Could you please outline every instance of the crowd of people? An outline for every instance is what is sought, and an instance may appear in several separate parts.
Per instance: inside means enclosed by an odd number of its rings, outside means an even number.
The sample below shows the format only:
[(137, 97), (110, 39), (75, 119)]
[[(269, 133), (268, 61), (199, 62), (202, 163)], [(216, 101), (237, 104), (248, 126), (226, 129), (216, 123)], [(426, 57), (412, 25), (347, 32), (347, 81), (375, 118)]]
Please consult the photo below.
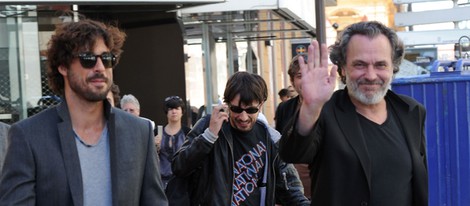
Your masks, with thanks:
[[(389, 89), (394, 74), (398, 71), (405, 49), (394, 31), (375, 21), (355, 23), (345, 28), (333, 46), (328, 47), (313, 40), (306, 54), (293, 57), (288, 70), (291, 86), (278, 92), (281, 101), (276, 110), (275, 129), (269, 125), (262, 114), (262, 109), (268, 98), (268, 88), (261, 75), (245, 72), (237, 72), (229, 77), (224, 91), (223, 102), (213, 108), (213, 112), (202, 117), (191, 128), (181, 123), (186, 107), (184, 100), (176, 95), (165, 98), (163, 112), (167, 120), (165, 125), (157, 125), (151, 120), (140, 116), (140, 103), (131, 93), (120, 97), (120, 89), (113, 81), (113, 68), (119, 61), (126, 36), (119, 28), (92, 20), (84, 19), (77, 22), (68, 22), (58, 26), (48, 45), (48, 82), (53, 91), (64, 99), (60, 104), (10, 126), (0, 123), (0, 205), (230, 205), (234, 206), (243, 205), (379, 205), (428, 206), (428, 189), (425, 137), (424, 132), (425, 108), (412, 98), (396, 94)], [(337, 76), (347, 87), (335, 91)], [(334, 65), (328, 66), (328, 56)]]

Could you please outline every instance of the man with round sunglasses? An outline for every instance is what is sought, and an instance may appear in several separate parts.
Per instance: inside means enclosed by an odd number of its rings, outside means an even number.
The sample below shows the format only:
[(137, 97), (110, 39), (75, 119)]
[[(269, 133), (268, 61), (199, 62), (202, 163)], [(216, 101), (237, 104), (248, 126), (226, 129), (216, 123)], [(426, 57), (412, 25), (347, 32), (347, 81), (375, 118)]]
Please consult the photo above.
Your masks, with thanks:
[(270, 206), (275, 205), (276, 201), (284, 205), (310, 205), (309, 201), (303, 194), (303, 189), (293, 166), (286, 164), (279, 158), (276, 143), (280, 138), (280, 134), (262, 122), (257, 120), (263, 104), (267, 98), (267, 87), (263, 79), (258, 75), (245, 72), (237, 72), (228, 79), (224, 94), (224, 104), (215, 106), (212, 115), (207, 115), (197, 122), (186, 138), (185, 142), (175, 155), (172, 164), (173, 174), (178, 178), (184, 178), (188, 180), (191, 205), (266, 205)]
[(158, 159), (153, 142), (153, 133), (150, 123), (111, 106), (106, 98), (113, 81), (113, 68), (117, 63), (126, 35), (115, 27), (91, 20), (64, 23), (58, 26), (49, 43), (47, 52), (49, 85), (64, 101), (58, 105), (17, 123), (11, 126), (8, 149), (3, 170), (0, 179), (0, 205), (100, 205), (104, 206), (119, 205), (168, 205), (159, 175)]

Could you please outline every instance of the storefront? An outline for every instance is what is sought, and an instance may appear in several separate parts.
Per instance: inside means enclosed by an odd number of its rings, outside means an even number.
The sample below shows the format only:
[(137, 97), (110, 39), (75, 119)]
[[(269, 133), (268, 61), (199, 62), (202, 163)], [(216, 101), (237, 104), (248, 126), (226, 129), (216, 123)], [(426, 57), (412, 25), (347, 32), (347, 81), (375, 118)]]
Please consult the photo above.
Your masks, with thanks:
[[(167, 11), (204, 4), (222, 2), (221, 0), (207, 0), (205, 1), (108, 1), (73, 1), (73, 5), (68, 1), (0, 1), (0, 121), (12, 123), (25, 118), (61, 101), (60, 97), (55, 96), (48, 87), (46, 78), (45, 55), (47, 44), (56, 24), (69, 21), (77, 21), (82, 15), (88, 18), (98, 19), (109, 22), (119, 22), (119, 26), (124, 28), (128, 34), (127, 44), (125, 50), (126, 56), (123, 61), (116, 69), (116, 81), (121, 83), (121, 90), (126, 93), (139, 93), (135, 91), (144, 91), (148, 84), (136, 84), (137, 81), (127, 77), (132, 73), (136, 76), (134, 72), (146, 69), (149, 72), (143, 72), (142, 76), (159, 77), (157, 65), (167, 68), (175, 68), (175, 80), (183, 82), (182, 86), (175, 85), (171, 91), (184, 96), (185, 92), (184, 81), (183, 45), (182, 34), (175, 12), (169, 13)], [(179, 50), (165, 51), (156, 51), (152, 48), (140, 50), (132, 47), (128, 42), (134, 42), (147, 34), (157, 33), (156, 38), (168, 38), (164, 36), (158, 37), (160, 26), (176, 37), (166, 40), (170, 44), (178, 44)], [(180, 56), (181, 63), (173, 66), (171, 63), (149, 62), (145, 60), (136, 63), (137, 56), (143, 53), (153, 53), (157, 55), (161, 53), (174, 56)], [(152, 99), (147, 100), (142, 94), (141, 102), (159, 102), (164, 96), (156, 96)], [(160, 114), (161, 109), (155, 108), (155, 112), (147, 108), (147, 113)], [(156, 48), (160, 48), (159, 43), (154, 43)], [(142, 78), (149, 83), (153, 80)]]
[[(115, 81), (120, 87), (123, 94), (131, 93), (138, 97), (143, 108), (142, 115), (154, 119), (157, 123), (165, 121), (161, 110), (164, 97), (177, 94), (187, 100), (196, 99), (191, 94), (203, 93), (196, 98), (203, 98), (206, 105), (212, 104), (227, 76), (235, 71), (244, 70), (255, 72), (263, 76), (271, 87), (270, 95), (275, 106), (276, 90), (286, 84), (285, 71), (290, 57), (290, 41), (315, 38), (315, 17), (313, 1), (304, 0), (294, 3), (287, 1), (250, 1), (246, 0), (234, 1), (209, 0), (203, 1), (74, 1), (0, 1), (0, 121), (13, 123), (61, 101), (59, 97), (54, 96), (47, 86), (45, 62), (45, 52), (49, 38), (57, 24), (68, 21), (77, 21), (82, 14), (88, 18), (117, 23), (128, 35), (124, 50), (122, 61), (115, 69)], [(199, 75), (191, 75), (192, 69), (200, 67), (203, 72)], [(191, 48), (199, 50), (200, 54), (190, 56), (187, 51)], [(202, 89), (190, 90), (198, 87), (190, 80), (193, 76), (194, 82), (202, 82)]]

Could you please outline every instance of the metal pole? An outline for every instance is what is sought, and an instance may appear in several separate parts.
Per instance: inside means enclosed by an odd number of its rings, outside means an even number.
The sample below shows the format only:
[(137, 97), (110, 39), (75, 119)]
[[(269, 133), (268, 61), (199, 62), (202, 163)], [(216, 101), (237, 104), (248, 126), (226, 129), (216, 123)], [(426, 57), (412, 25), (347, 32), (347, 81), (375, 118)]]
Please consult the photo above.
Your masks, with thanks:
[(212, 78), (212, 74), (210, 48), (210, 36), (209, 25), (203, 22), (202, 27), (202, 43), (204, 58), (204, 64), (205, 82), (206, 94), (205, 98), (206, 106), (206, 110), (207, 114), (213, 113), (212, 112), (212, 106), (213, 102), (212, 97), (213, 92), (212, 91), (212, 84), (211, 86)]
[[(232, 32), (232, 26), (234, 25), (228, 24), (226, 26), (227, 31), (226, 38), (227, 38), (226, 42), (227, 58), (227, 75), (228, 77), (234, 74), (234, 56), (233, 48), (234, 44)], [(232, 19), (232, 16), (230, 12), (226, 15), (227, 19)]]
[(253, 73), (253, 53), (251, 45), (251, 41), (249, 40), (246, 41), (247, 45), (246, 62), (246, 71), (250, 73)]
[(233, 75), (235, 70), (234, 67), (234, 57), (233, 46), (234, 42), (233, 39), (233, 35), (232, 35), (230, 26), (227, 26), (227, 36), (226, 34), (227, 39), (226, 43), (227, 55), (227, 65), (228, 67), (227, 76), (229, 76)]
[(325, 24), (326, 20), (325, 15), (325, 5), (324, 0), (316, 0), (315, 3), (316, 23), (316, 38), (319, 43), (326, 43), (326, 33)]

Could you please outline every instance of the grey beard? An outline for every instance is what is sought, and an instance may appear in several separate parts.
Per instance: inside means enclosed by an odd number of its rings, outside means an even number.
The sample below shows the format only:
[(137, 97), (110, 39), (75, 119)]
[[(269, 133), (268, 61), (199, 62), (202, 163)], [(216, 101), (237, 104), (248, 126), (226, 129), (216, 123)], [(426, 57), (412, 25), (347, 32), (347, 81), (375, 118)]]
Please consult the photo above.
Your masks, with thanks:
[(373, 105), (379, 103), (385, 96), (387, 92), (391, 87), (391, 85), (387, 84), (386, 88), (380, 90), (376, 93), (371, 96), (367, 96), (358, 89), (358, 84), (347, 80), (348, 93), (354, 98), (360, 102), (366, 105)]

